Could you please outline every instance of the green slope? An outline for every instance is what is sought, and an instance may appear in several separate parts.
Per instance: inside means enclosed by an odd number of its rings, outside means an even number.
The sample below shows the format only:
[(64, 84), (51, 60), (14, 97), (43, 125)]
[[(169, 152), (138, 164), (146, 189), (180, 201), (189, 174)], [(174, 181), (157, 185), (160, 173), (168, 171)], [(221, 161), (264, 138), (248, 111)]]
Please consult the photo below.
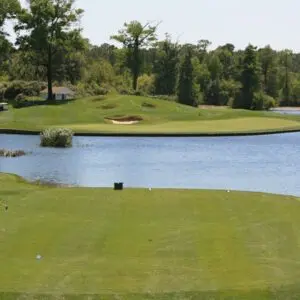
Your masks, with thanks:
[[(90, 132), (107, 133), (111, 132), (146, 133), (198, 133), (251, 132), (277, 130), (281, 130), (300, 129), (300, 117), (285, 116), (266, 112), (255, 112), (239, 110), (223, 109), (202, 109), (194, 108), (162, 100), (156, 100), (144, 97), (111, 95), (103, 99), (99, 97), (93, 97), (81, 99), (66, 104), (50, 105), (41, 105), (19, 109), (14, 109), (10, 107), (9, 112), (0, 112), (0, 129), (11, 129), (34, 130), (39, 131), (45, 127), (54, 126), (64, 126), (72, 128), (78, 132)], [(106, 119), (115, 116), (138, 116), (144, 120), (137, 125), (115, 125)]]

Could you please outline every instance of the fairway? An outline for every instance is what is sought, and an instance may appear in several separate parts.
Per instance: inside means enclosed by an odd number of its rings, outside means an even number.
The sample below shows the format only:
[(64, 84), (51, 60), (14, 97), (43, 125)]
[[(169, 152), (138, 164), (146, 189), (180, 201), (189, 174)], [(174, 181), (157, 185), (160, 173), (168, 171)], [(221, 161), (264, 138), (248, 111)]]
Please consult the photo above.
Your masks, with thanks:
[[(50, 299), (234, 299), (276, 299), (298, 299), (300, 295), (300, 202), (298, 198), (254, 193), (215, 191), (126, 189), (120, 193), (109, 189), (60, 188), (32, 185), (15, 176), (0, 174), (0, 197), (1, 201), (0, 216), (0, 299), (39, 299), (43, 293)], [(35, 258), (41, 254), (41, 261)], [(4, 205), (9, 205), (6, 212)]]
[[(247, 133), (260, 133), (276, 131), (282, 132), (294, 130), (300, 130), (300, 116), (290, 116), (267, 112), (260, 112), (241, 110), (235, 110), (228, 108), (203, 109), (186, 106), (173, 102), (143, 97), (119, 95), (107, 95), (109, 96), (90, 97), (64, 103), (59, 101), (56, 105), (43, 104), (19, 109), (14, 109), (10, 106), (9, 111), (0, 113), (0, 131), (5, 132), (6, 129), (35, 131), (39, 132), (46, 127), (68, 127), (79, 133), (107, 134), (111, 133), (146, 134), (224, 134)], [(134, 125), (115, 125), (109, 120), (115, 117), (138, 117), (141, 121)]]

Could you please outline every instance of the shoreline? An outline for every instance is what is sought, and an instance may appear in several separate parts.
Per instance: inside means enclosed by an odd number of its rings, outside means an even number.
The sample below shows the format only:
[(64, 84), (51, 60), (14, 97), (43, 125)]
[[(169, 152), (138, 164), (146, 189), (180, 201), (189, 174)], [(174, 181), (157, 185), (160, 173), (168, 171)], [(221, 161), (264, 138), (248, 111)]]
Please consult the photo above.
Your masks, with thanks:
[[(15, 173), (8, 173), (0, 171), (0, 176), (8, 176), (22, 183), (28, 184), (33, 186), (37, 186), (53, 188), (57, 189), (80, 190), (114, 190), (113, 185), (109, 186), (99, 186), (91, 187), (87, 186), (73, 185), (61, 183), (49, 182), (41, 180), (32, 180), (22, 176)], [(191, 188), (157, 187), (152, 187), (150, 191), (187, 191), (210, 192), (233, 193), (245, 193), (249, 194), (279, 196), (288, 197), (292, 197), (300, 201), (300, 197), (295, 194), (286, 194), (280, 193), (255, 190), (244, 190), (220, 188), (221, 189), (215, 188), (214, 189), (208, 188)], [(141, 191), (148, 191), (150, 187), (127, 187), (125, 186), (123, 190), (132, 191), (136, 190)]]
[(296, 107), (290, 107), (284, 106), (286, 107), (277, 107), (269, 110), (272, 112), (283, 111), (300, 111), (300, 107), (294, 106)]
[[(277, 129), (272, 129), (263, 131), (227, 132), (206, 132), (192, 133), (194, 132), (178, 133), (174, 132), (174, 133), (150, 133), (135, 133), (125, 132), (121, 133), (117, 132), (83, 132), (78, 131), (74, 133), (74, 136), (91, 137), (184, 137), (226, 137), (249, 136), (255, 136), (270, 135), (290, 133), (295, 133), (300, 132), (300, 127), (295, 128)], [(40, 131), (34, 130), (10, 129), (0, 129), (0, 134), (25, 135), (40, 135)]]

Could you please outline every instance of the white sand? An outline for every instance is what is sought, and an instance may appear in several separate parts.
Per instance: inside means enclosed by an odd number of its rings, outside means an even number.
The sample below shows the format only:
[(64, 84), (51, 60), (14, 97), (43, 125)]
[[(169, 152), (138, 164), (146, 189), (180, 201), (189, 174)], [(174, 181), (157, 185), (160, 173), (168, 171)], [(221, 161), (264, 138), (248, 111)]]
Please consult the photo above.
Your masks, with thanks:
[(137, 124), (141, 121), (121, 121), (111, 120), (112, 123), (118, 125), (132, 125)]

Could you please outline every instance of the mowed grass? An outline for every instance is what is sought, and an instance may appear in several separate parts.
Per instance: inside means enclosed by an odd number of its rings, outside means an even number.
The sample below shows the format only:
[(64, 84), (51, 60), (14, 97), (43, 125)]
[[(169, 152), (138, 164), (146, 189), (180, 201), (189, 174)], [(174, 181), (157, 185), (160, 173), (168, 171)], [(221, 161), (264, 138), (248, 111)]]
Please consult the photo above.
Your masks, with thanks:
[[(252, 193), (214, 191), (126, 189), (120, 193), (109, 189), (60, 188), (34, 185), (25, 182), (16, 176), (1, 174), (0, 179), (0, 198), (3, 205), (8, 205), (8, 210), (0, 208), (0, 299), (226, 299), (300, 299), (300, 202), (298, 198)], [(36, 259), (37, 254), (42, 256), (41, 260)]]
[(191, 134), (198, 134), (230, 133), (237, 133), (260, 132), (278, 130), (287, 130), (297, 128), (300, 124), (299, 122), (288, 120), (264, 117), (266, 118), (256, 117), (247, 117), (243, 118), (237, 118), (224, 120), (180, 121), (176, 121), (150, 125), (121, 125), (99, 124), (67, 124), (67, 127), (79, 133), (83, 132), (94, 133), (100, 132), (109, 133), (109, 132), (113, 133), (117, 132), (122, 133), (137, 133), (144, 134), (142, 133), (157, 134), (163, 133), (170, 134), (174, 133)]
[[(300, 129), (300, 116), (289, 116), (266, 112), (254, 112), (250, 111), (226, 109), (222, 108), (218, 109), (203, 109), (190, 107), (171, 102), (143, 97), (112, 95), (103, 97), (92, 97), (81, 99), (63, 104), (51, 105), (41, 105), (19, 109), (14, 109), (10, 107), (9, 112), (0, 112), (0, 129), (16, 129), (40, 131), (46, 127), (53, 126), (60, 126), (69, 127), (80, 133), (88, 132), (95, 133), (132, 133), (147, 134), (152, 133), (156, 134), (189, 133), (214, 133), (247, 132)], [(138, 116), (144, 120), (137, 125), (115, 125), (106, 119), (116, 116)]]

